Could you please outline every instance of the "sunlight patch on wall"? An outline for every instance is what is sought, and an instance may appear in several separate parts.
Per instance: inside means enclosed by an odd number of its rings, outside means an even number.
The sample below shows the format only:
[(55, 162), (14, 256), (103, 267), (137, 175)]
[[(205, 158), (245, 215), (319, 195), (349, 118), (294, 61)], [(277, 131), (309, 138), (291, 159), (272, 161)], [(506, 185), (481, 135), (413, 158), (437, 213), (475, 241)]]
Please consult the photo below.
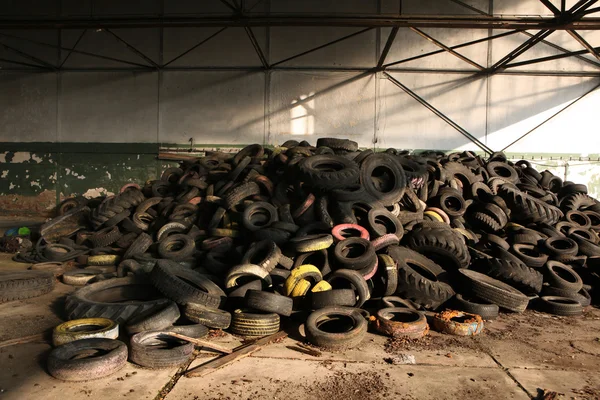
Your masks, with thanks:
[(301, 95), (299, 98), (292, 101), (292, 107), (290, 111), (290, 131), (292, 135), (313, 135), (315, 131), (315, 99), (313, 98), (300, 104), (293, 106), (299, 102), (315, 95), (315, 92), (311, 92), (307, 95)]

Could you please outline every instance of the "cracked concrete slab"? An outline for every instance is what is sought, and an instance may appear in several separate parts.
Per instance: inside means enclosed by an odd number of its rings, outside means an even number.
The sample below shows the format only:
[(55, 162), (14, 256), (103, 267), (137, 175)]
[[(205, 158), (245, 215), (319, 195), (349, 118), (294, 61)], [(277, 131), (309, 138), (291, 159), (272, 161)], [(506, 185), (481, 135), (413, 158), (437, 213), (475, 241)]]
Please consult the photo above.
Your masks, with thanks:
[(485, 368), (405, 365), (400, 366), (378, 365), (366, 362), (347, 363), (342, 361), (314, 360), (315, 361), (249, 357), (204, 377), (198, 378), (182, 378), (165, 399), (170, 400), (195, 399), (284, 399), (288, 400), (314, 398), (342, 399), (352, 389), (351, 399), (357, 398), (354, 391), (364, 389), (370, 399), (397, 398), (405, 399), (438, 400), (464, 398), (505, 399), (526, 399), (530, 398), (499, 368)]

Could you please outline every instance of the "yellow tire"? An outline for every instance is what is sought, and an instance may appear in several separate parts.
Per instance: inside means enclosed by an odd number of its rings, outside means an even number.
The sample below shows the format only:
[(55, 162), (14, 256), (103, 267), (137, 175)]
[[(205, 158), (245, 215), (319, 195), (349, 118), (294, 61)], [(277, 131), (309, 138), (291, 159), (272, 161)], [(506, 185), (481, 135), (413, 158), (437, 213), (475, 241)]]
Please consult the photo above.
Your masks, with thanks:
[(320, 292), (332, 290), (332, 286), (327, 281), (323, 280), (319, 282), (311, 289), (311, 292)]
[(77, 340), (92, 338), (100, 338), (117, 339), (119, 334), (119, 327), (117, 323), (109, 319), (103, 318), (86, 318), (71, 320), (59, 325), (53, 330), (53, 337), (52, 337), (54, 346), (57, 346)]
[(286, 296), (291, 296), (292, 291), (299, 282), (304, 279), (311, 278), (316, 284), (322, 280), (322, 275), (319, 269), (315, 265), (306, 264), (293, 269), (290, 274), (286, 280), (284, 286)]

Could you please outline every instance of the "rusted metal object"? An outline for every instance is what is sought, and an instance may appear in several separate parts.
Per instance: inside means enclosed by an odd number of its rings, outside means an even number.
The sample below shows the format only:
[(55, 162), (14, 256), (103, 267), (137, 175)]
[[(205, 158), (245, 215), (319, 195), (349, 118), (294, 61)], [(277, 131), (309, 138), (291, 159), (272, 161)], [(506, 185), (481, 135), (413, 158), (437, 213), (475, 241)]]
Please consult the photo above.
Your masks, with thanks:
[(417, 339), (423, 337), (428, 333), (429, 329), (425, 315), (417, 311), (406, 308), (396, 307), (380, 309), (372, 319), (375, 328), (379, 333), (396, 338), (402, 338)]
[(451, 310), (447, 310), (436, 315), (432, 320), (433, 328), (437, 331), (454, 335), (463, 336), (471, 336), (476, 335), (482, 332), (484, 325), (483, 319), (479, 315), (467, 313), (461, 311)]
[(85, 206), (74, 209), (66, 214), (51, 220), (41, 226), (40, 231), (41, 236), (49, 243), (58, 241), (61, 237), (67, 237), (76, 232), (87, 227), (90, 211), (90, 207)]

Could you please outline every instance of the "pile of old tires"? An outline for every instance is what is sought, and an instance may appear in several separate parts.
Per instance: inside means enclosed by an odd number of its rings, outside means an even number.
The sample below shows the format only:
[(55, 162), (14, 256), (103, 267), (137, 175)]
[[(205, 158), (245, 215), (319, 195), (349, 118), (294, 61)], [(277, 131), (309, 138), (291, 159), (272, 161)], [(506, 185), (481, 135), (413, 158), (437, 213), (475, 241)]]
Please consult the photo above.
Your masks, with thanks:
[[(90, 200), (71, 199), (60, 208), (63, 213), (84, 213), (87, 223), (54, 243), (45, 243), (42, 237), (31, 251), (16, 258), (28, 262), (76, 260), (87, 267), (64, 274), (64, 282), (86, 285), (66, 299), (68, 319), (108, 317), (121, 323), (165, 310), (166, 304), (188, 321), (246, 336), (263, 336), (279, 331), (282, 320), (304, 321), (307, 340), (325, 348), (346, 348), (361, 342), (370, 322), (382, 333), (397, 336), (420, 337), (431, 327), (481, 332), (481, 319), (494, 319), (499, 311), (522, 312), (529, 307), (559, 315), (579, 315), (597, 294), (600, 220), (600, 203), (588, 195), (586, 186), (564, 181), (547, 171), (540, 173), (526, 161), (512, 162), (499, 152), (486, 159), (470, 152), (454, 153), (359, 150), (355, 141), (322, 137), (315, 145), (291, 140), (273, 149), (257, 145), (247, 146), (236, 154), (215, 152), (164, 171), (160, 179), (146, 182), (143, 186), (127, 185), (118, 195)], [(460, 311), (436, 320), (427, 312), (447, 309)]]

